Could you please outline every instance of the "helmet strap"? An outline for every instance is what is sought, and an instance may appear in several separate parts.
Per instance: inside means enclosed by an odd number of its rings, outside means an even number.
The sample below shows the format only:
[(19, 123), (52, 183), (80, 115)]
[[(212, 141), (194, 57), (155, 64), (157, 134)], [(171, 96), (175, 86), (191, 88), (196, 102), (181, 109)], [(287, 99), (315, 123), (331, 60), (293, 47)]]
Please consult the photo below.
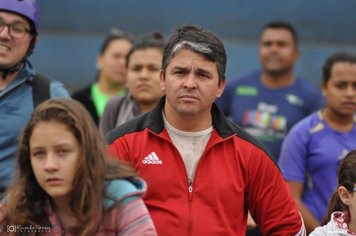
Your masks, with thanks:
[(20, 62), (13, 66), (8, 68), (1, 68), (0, 70), (0, 74), (2, 74), (2, 79), (5, 80), (6, 80), (7, 76), (10, 74), (14, 73), (18, 71), (22, 68), (22, 66), (24, 63), (25, 59), (21, 60)]

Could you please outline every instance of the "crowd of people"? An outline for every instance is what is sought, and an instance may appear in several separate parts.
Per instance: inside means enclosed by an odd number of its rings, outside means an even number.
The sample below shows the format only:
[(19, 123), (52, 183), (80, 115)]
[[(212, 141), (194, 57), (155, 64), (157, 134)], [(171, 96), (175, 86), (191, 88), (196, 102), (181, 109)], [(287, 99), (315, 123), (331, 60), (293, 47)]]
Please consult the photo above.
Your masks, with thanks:
[(275, 21), (267, 23), (260, 32), (259, 55), (261, 68), (236, 78), (225, 78), (227, 56), (223, 42), (215, 33), (196, 25), (177, 26), (166, 42), (160, 32), (152, 32), (140, 39), (118, 29), (112, 29), (104, 39), (97, 57), (97, 76), (90, 85), (70, 95), (61, 82), (39, 75), (28, 59), (35, 47), (40, 25), (39, 10), (35, 0), (0, 0), (0, 235), (248, 235), (356, 235), (356, 53), (338, 51), (326, 58), (322, 69), (320, 90), (296, 74), (294, 68), (300, 56), (298, 33), (289, 22)]

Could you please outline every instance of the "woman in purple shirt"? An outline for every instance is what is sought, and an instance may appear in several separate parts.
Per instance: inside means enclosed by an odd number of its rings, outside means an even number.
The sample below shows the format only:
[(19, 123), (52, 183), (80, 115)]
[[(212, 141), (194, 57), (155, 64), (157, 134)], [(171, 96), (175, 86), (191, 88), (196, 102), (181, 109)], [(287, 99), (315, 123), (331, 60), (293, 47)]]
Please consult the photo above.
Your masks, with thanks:
[(356, 101), (356, 55), (348, 53), (339, 52), (332, 55), (327, 59), (323, 67), (322, 92), (326, 99), (327, 104), (325, 108), (305, 118), (294, 126), (283, 143), (279, 163), (281, 169), (291, 189), (295, 200), (304, 219), (307, 231), (311, 232), (315, 227), (319, 226), (322, 219), (326, 215), (328, 201), (337, 187), (337, 171), (339, 166), (339, 162), (345, 157), (348, 152), (356, 148), (356, 127), (355, 123)]

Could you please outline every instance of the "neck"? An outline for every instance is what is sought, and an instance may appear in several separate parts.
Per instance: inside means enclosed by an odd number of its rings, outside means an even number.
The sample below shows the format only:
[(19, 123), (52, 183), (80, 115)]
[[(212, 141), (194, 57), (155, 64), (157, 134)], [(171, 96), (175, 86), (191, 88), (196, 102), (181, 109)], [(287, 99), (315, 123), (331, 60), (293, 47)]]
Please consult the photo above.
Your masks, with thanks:
[(277, 72), (279, 73), (275, 72), (276, 73), (264, 71), (263, 72), (261, 76), (261, 80), (262, 84), (269, 88), (279, 88), (291, 85), (294, 81), (295, 80), (295, 76), (292, 70), (287, 70), (289, 71)]
[(76, 224), (76, 219), (71, 209), (70, 208), (68, 199), (54, 199), (53, 201), (53, 205), (54, 211), (58, 217), (64, 229), (67, 229)]
[(150, 111), (155, 107), (156, 103), (157, 102), (146, 103), (138, 102), (138, 105), (140, 109), (141, 113), (145, 113)]
[(117, 95), (119, 92), (124, 90), (125, 89), (125, 85), (121, 83), (112, 83), (108, 82), (108, 80), (102, 77), (100, 77), (98, 81), (99, 90), (103, 93), (112, 96)]
[(207, 129), (212, 126), (212, 116), (210, 110), (206, 112), (202, 115), (203, 114), (199, 114), (199, 116), (191, 116), (184, 114), (180, 114), (171, 110), (166, 104), (164, 108), (164, 113), (168, 122), (175, 128), (182, 131), (190, 132), (194, 132), (201, 131)]
[(354, 119), (354, 115), (352, 114), (345, 116), (347, 115), (341, 115), (337, 113), (333, 112), (328, 108), (327, 108), (323, 111), (323, 115), (325, 120), (328, 124), (331, 127), (336, 130), (339, 131), (343, 132), (352, 130), (353, 127), (355, 122)]
[(351, 219), (348, 225), (349, 229), (353, 232), (356, 232), (356, 219), (353, 219), (351, 216)]

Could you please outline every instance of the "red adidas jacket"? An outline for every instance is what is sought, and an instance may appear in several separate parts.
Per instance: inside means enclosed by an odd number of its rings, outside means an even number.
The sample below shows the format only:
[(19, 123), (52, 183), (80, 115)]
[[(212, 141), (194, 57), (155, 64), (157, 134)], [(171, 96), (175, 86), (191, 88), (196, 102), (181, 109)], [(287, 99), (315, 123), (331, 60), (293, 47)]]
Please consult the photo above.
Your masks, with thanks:
[(304, 227), (299, 212), (280, 171), (271, 158), (259, 143), (244, 131), (225, 118), (219, 108), (214, 104), (212, 110), (214, 131), (198, 164), (193, 183), (189, 183), (184, 163), (178, 151), (173, 144), (163, 124), (162, 111), (164, 104), (164, 97), (152, 112), (144, 114), (113, 130), (106, 137), (109, 144), (109, 151), (117, 157), (131, 164), (137, 171), (140, 176), (145, 179), (148, 185), (148, 191), (144, 199), (152, 217), (159, 235), (195, 236), (220, 235), (224, 236), (233, 235), (245, 235), (248, 208), (264, 235), (305, 235)]

